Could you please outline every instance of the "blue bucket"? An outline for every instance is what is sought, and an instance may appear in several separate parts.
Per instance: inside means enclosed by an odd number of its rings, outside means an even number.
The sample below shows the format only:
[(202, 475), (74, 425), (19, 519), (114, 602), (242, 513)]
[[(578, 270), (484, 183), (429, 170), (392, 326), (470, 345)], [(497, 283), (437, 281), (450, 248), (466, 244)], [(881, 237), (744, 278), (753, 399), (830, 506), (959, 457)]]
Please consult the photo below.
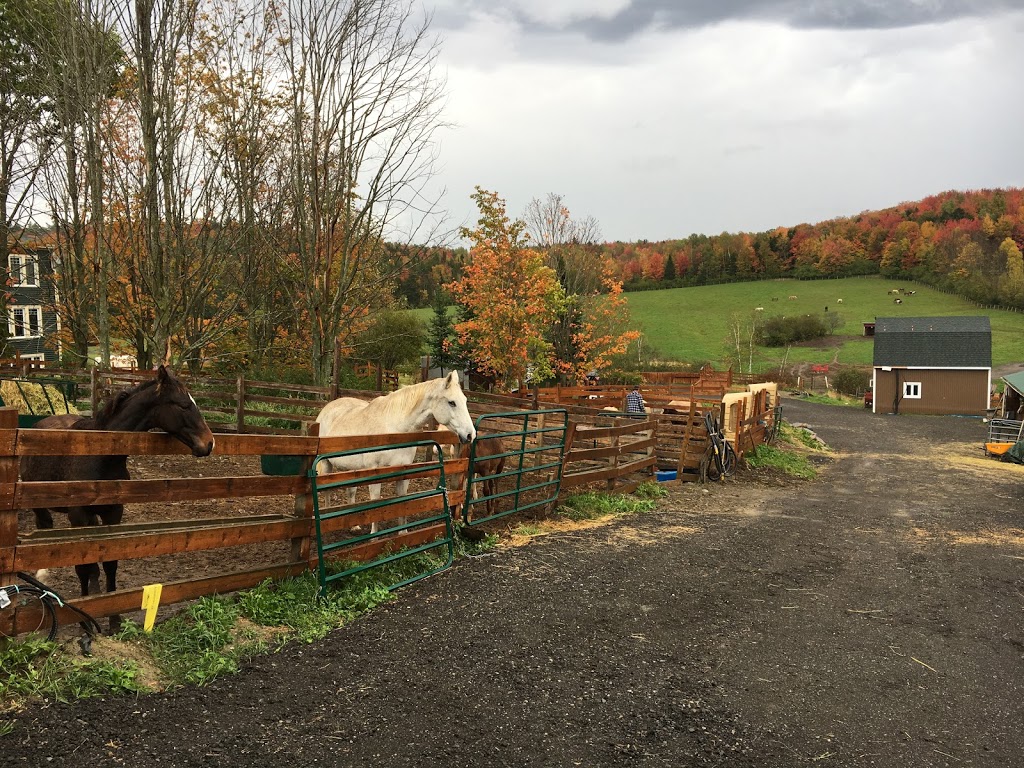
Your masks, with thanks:
[(677, 480), (677, 470), (658, 470), (656, 473), (656, 478), (658, 482), (665, 482)]

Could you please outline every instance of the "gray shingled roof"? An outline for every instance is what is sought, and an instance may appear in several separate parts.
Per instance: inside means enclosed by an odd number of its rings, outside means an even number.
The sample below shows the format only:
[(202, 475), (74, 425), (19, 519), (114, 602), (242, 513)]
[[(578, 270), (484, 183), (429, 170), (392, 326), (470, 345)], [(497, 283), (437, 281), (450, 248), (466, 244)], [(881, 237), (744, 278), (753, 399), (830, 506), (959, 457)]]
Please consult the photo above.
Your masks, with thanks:
[(874, 351), (873, 366), (960, 368), (991, 368), (991, 330), (988, 316), (947, 316), (943, 317), (907, 317), (877, 318), (875, 324)]

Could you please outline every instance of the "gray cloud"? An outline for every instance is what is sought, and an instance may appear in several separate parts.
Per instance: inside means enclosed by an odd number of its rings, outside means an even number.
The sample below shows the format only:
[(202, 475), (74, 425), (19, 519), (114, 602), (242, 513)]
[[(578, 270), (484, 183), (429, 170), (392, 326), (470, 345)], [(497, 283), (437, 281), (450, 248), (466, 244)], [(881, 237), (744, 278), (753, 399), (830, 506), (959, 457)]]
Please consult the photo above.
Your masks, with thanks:
[(1023, 0), (731, 0), (633, 0), (628, 6), (613, 16), (605, 18), (597, 15), (575, 19), (567, 24), (556, 26), (538, 21), (519, 9), (510, 13), (527, 33), (577, 32), (594, 41), (617, 42), (654, 29), (694, 29), (731, 21), (752, 21), (773, 22), (796, 28), (819, 29), (892, 29), (939, 23), (966, 17), (984, 17), (1008, 11), (1024, 9)]

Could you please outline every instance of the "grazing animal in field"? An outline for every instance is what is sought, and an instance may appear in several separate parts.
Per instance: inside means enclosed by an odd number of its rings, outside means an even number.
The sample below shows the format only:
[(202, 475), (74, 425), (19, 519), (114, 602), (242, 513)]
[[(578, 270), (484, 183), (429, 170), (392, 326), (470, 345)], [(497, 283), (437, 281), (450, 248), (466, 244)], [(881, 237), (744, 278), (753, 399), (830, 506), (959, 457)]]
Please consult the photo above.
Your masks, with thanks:
[[(164, 366), (160, 366), (154, 378), (129, 390), (123, 391), (110, 398), (92, 418), (71, 414), (50, 416), (36, 423), (38, 429), (91, 430), (142, 432), (159, 429), (167, 433), (187, 446), (195, 457), (206, 457), (214, 450), (215, 438), (185, 385)], [(21, 479), (26, 482), (47, 482), (93, 480), (130, 480), (126, 455), (98, 456), (27, 456), (21, 462)], [(123, 520), (123, 504), (104, 504), (34, 509), (37, 527), (41, 529), (53, 528), (52, 511), (66, 513), (72, 527), (102, 524), (115, 526)], [(99, 564), (91, 563), (75, 566), (83, 596), (99, 593)], [(116, 591), (117, 560), (105, 561), (106, 592)], [(110, 616), (110, 629), (115, 632), (120, 624), (120, 616)], [(41, 571), (37, 576), (44, 580), (45, 574)]]
[[(355, 398), (339, 398), (328, 403), (317, 416), (320, 437), (416, 432), (442, 425), (457, 434), (461, 443), (471, 442), (477, 434), (467, 406), (467, 399), (460, 386), (457, 371), (444, 377), (401, 388), (389, 394), (367, 401)], [(416, 447), (391, 450), (379, 450), (326, 459), (318, 463), (318, 474), (412, 464), (415, 460)], [(381, 494), (381, 483), (368, 485), (370, 500), (377, 501)], [(396, 495), (406, 495), (409, 480), (397, 480)], [(346, 488), (349, 505), (355, 503), (356, 487)], [(375, 533), (378, 527), (375, 522), (370, 529)]]
[(836, 303), (839, 304), (843, 304), (843, 300), (842, 298), (838, 298)]
[(903, 302), (904, 301), (900, 298), (893, 299), (895, 304), (902, 304)]
[(905, 290), (904, 295), (909, 296), (916, 294), (916, 290), (914, 291), (906, 291)]
[(760, 306), (754, 308), (754, 311), (760, 312), (764, 310), (764, 307)]
[(779, 300), (778, 297), (772, 297), (771, 301), (776, 302)]
[(889, 296), (890, 295), (897, 295), (901, 293), (901, 289), (896, 288), (898, 289), (893, 289), (888, 291)]
[(798, 297), (795, 295), (789, 295), (788, 298), (788, 300), (797, 300)]
[[(504, 443), (500, 437), (478, 436), (474, 443), (473, 475), (476, 481), (472, 485), (471, 493), (474, 500), (480, 498), (480, 486), (482, 486), (484, 497), (493, 496), (497, 490), (497, 481), (494, 476), (501, 474), (504, 470), (506, 460)], [(484, 503), (487, 515), (492, 516), (495, 511), (497, 499), (487, 498)]]

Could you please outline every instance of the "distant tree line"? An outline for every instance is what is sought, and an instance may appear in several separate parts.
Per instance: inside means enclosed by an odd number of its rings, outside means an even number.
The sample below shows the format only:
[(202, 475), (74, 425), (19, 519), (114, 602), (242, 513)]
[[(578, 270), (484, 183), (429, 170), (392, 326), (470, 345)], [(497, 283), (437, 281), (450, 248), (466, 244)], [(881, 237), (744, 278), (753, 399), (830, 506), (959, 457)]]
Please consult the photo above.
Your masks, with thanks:
[[(695, 234), (683, 239), (653, 242), (582, 242), (575, 246), (595, 260), (611, 260), (626, 292), (780, 278), (815, 279), (879, 274), (894, 279), (910, 279), (952, 292), (979, 303), (1024, 308), (1024, 189), (1011, 188), (963, 192), (949, 191), (895, 207), (822, 222), (755, 233), (724, 233), (712, 236)], [(429, 302), (431, 269), (457, 276), (466, 260), (464, 252), (438, 253), (434, 254), (446, 267), (426, 266), (409, 275), (412, 284), (402, 290), (412, 303), (422, 306)]]

